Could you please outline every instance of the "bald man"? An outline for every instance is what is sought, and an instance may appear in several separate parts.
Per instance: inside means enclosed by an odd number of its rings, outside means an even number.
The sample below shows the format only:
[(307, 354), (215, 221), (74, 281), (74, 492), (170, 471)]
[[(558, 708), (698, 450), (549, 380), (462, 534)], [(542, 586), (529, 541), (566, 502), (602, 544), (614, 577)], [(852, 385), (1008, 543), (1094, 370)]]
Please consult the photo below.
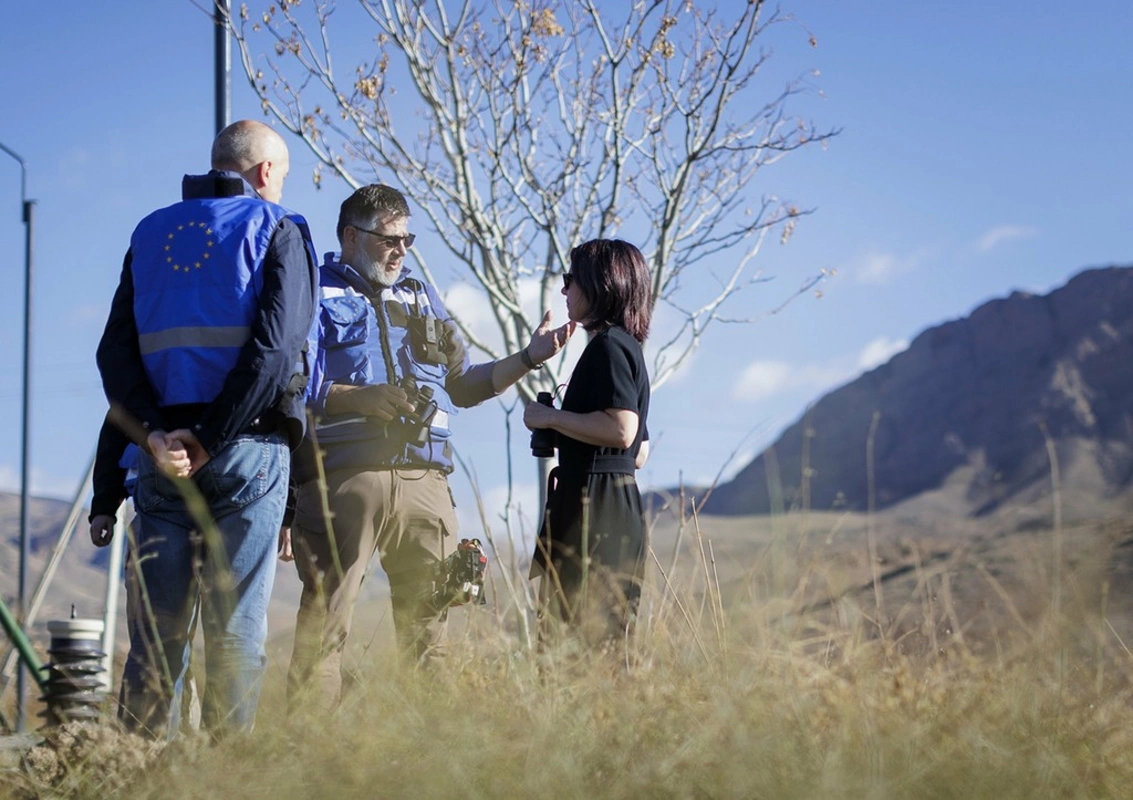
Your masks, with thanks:
[[(155, 737), (171, 737), (178, 731), (180, 699), (189, 658), (191, 628), (198, 609), (204, 635), (206, 676), (201, 720), (215, 736), (252, 729), (265, 665), (266, 613), (274, 577), (277, 542), (286, 504), (290, 447), (296, 446), (304, 434), (305, 341), (313, 319), (317, 292), (316, 257), (304, 219), (278, 205), (289, 166), (287, 145), (273, 129), (259, 122), (241, 120), (222, 130), (212, 146), (210, 173), (183, 177), (181, 202), (151, 213), (135, 228), (97, 356), (105, 394), (147, 433), (135, 483), (136, 541), (132, 556), (141, 608), (132, 609), (131, 645), (123, 676), (118, 715), (129, 729)], [(189, 480), (206, 502), (210, 524), (191, 514), (183, 492)]]

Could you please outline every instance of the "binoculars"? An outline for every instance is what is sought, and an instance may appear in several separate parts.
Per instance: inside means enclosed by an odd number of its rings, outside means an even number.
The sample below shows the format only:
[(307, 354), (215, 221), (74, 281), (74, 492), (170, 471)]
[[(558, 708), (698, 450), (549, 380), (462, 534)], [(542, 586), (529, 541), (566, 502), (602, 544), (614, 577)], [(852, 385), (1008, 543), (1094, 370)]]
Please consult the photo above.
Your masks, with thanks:
[[(532, 455), (539, 458), (549, 458), (555, 456), (556, 436), (555, 430), (548, 429), (536, 429), (531, 432), (530, 443)], [(549, 407), (553, 406), (553, 397), (550, 392), (542, 391), (537, 394), (536, 402)]]
[(425, 446), (429, 440), (431, 422), (438, 409), (437, 403), (433, 400), (434, 394), (433, 387), (427, 384), (419, 387), (412, 376), (405, 376), (399, 381), (399, 385), (406, 393), (410, 400), (415, 406), (413, 411), (404, 415), (401, 424), (405, 437), (410, 444), (420, 447)]

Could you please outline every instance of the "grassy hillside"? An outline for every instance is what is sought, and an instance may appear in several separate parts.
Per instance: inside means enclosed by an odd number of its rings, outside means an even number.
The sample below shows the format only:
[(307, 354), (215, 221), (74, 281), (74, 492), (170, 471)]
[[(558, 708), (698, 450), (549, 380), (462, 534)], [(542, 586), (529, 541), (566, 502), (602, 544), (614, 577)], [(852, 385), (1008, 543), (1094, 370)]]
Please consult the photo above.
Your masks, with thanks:
[(398, 670), (389, 651), (382, 601), (366, 600), (357, 632), (357, 685), (334, 714), (287, 716), (282, 703), (283, 652), (272, 665), (256, 734), (215, 746), (191, 738), (162, 749), (103, 730), (57, 733), (29, 756), (29, 770), (9, 773), (6, 790), (14, 795), (104, 796), (116, 789), (131, 797), (502, 797), (1022, 798), (1127, 796), (1133, 777), (1133, 729), (1126, 724), (1133, 680), (1126, 553), (1133, 549), (1133, 527), (1117, 519), (1076, 520), (1053, 528), (1044, 509), (1018, 509), (1011, 515), (959, 522), (908, 507), (885, 515), (796, 514), (775, 518), (667, 520), (655, 528), (650, 579), (638, 635), (626, 652), (598, 654), (566, 648), (543, 652), (523, 647), (515, 621), (526, 596), (509, 592), (498, 573), (490, 606), (453, 615), (446, 665), (427, 674)]

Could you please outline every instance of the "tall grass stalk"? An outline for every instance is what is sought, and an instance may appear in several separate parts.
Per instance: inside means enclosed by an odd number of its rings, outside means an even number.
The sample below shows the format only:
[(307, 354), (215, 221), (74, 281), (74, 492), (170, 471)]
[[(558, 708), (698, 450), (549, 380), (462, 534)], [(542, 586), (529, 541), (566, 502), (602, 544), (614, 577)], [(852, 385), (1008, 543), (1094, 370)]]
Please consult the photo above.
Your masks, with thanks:
[(704, 577), (704, 591), (702, 595), (701, 616), (703, 616), (703, 607), (706, 603), (710, 608), (717, 641), (722, 643), (723, 637), (723, 625), (722, 614), (718, 613), (717, 603), (715, 597), (718, 591), (718, 587), (714, 582), (709, 571), (709, 562), (706, 554), (704, 540), (695, 508), (693, 514), (693, 519), (700, 559)]
[(875, 599), (875, 622), (880, 636), (884, 636), (885, 632), (883, 589), (880, 577), (875, 526), (876, 504), (875, 439), (881, 415), (876, 409), (873, 413), (867, 438), (866, 457), (868, 503), (867, 518), (867, 542), (873, 588)]
[[(1052, 491), (1053, 541), (1052, 565), (1053, 569), (1052, 615), (1055, 625), (1060, 627), (1060, 621), (1062, 617), (1063, 587), (1062, 568), (1063, 535), (1060, 469), (1056, 446), (1050, 435), (1045, 422), (1040, 420), (1039, 425), (1044, 441), (1050, 464)], [(1060, 638), (1056, 658), (1056, 667), (1061, 685), (1065, 678), (1067, 666), (1065, 642)]]
[[(1007, 589), (967, 554), (938, 568), (921, 565), (902, 612), (881, 638), (874, 623), (872, 582), (859, 582), (831, 603), (803, 614), (807, 595), (791, 586), (792, 624), (748, 591), (721, 592), (718, 520), (695, 516), (711, 564), (708, 592), (720, 623), (690, 615), (701, 589), (673, 587), (652, 549), (644, 609), (666, 591), (676, 614), (639, 627), (630, 661), (600, 652), (533, 651), (495, 614), (469, 612), (468, 629), (441, 667), (426, 671), (397, 668), (390, 652), (369, 654), (351, 693), (334, 713), (287, 715), (280, 691), (266, 691), (256, 732), (213, 747), (198, 739), (182, 740), (155, 756), (148, 745), (127, 737), (82, 743), (76, 735), (49, 742), (53, 756), (7, 780), (8, 795), (170, 797), (516, 797), (590, 798), (689, 797), (843, 798), (880, 797), (957, 798), (1122, 797), (1133, 783), (1133, 728), (1126, 723), (1133, 694), (1133, 658), (1116, 637), (1091, 634), (1109, 623), (1104, 617), (1083, 636), (1065, 635), (1068, 668), (1065, 682), (1050, 670), (1049, 650), (1033, 632), (1054, 623), (1049, 604), (1041, 619), (1030, 619), (1015, 604), (999, 604), (1006, 624), (989, 659), (970, 646), (973, 629), (947, 575), (968, 564), (1007, 595)], [(939, 616), (965, 639), (943, 638), (920, 651), (897, 629), (933, 625)], [(773, 562), (766, 550), (747, 580), (766, 575)], [(1062, 615), (1091, 619), (1068, 598)], [(809, 563), (821, 569), (822, 547)], [(940, 604), (915, 600), (941, 594)]]
[[(528, 587), (530, 583), (522, 579), (515, 538), (512, 534), (510, 518), (510, 497), (505, 514), (504, 521), (508, 534), (509, 551), (506, 560), (500, 557), (504, 554), (496, 543), (483, 501), (477, 478), (460, 455), (454, 450), (457, 461), (471, 485), (476, 501), (481, 527), (497, 562), (507, 564), (506, 569), (498, 570), (515, 616), (516, 628), (525, 649), (531, 649), (534, 644), (530, 627), (530, 613), (535, 610), (536, 601)], [(496, 593), (497, 603), (496, 609), (497, 617), (502, 613), (498, 606), (498, 593)]]
[[(282, 691), (266, 687), (256, 732), (213, 746), (204, 739), (182, 739), (159, 752), (153, 745), (100, 728), (98, 734), (54, 733), (20, 773), (0, 773), (0, 795), (151, 798), (450, 797), (619, 798), (666, 797), (1019, 799), (1041, 797), (1126, 797), (1133, 782), (1133, 728), (1127, 721), (1133, 694), (1133, 657), (1109, 617), (1108, 593), (1067, 593), (1057, 605), (1017, 602), (1017, 596), (1048, 597), (1047, 574), (1022, 571), (1004, 585), (978, 555), (960, 546), (944, 561), (913, 543), (907, 585), (880, 571), (879, 521), (871, 505), (867, 519), (832, 516), (825, 536), (802, 537), (792, 557), (756, 543), (737, 551), (723, 521), (680, 510), (669, 536), (690, 524), (698, 546), (681, 549), (667, 572), (652, 545), (638, 633), (626, 657), (602, 649), (533, 649), (504, 615), (467, 610), (465, 635), (451, 644), (448, 658), (429, 670), (398, 667), (391, 652), (369, 653), (348, 696), (333, 713), (286, 713)], [(496, 559), (500, 581), (516, 605), (524, 603), (526, 579), (516, 560)], [(1050, 670), (1051, 640), (1043, 631), (1055, 634), (1066, 669)], [(864, 525), (869, 540), (868, 565), (861, 565), (861, 541), (847, 538)], [(900, 611), (886, 624), (880, 586), (888, 580), (886, 597)], [(989, 589), (978, 603), (962, 602), (964, 586)], [(696, 602), (710, 605), (710, 618), (695, 618)], [(554, 594), (553, 569), (540, 590)], [(774, 522), (757, 534), (774, 542)], [(729, 567), (743, 579), (720, 582)], [(937, 637), (936, 625), (946, 625), (953, 635)], [(674, 572), (692, 577), (686, 586), (673, 579)], [(808, 526), (823, 518), (804, 509)]]
[(1059, 461), (1055, 444), (1049, 433), (1045, 422), (1040, 421), (1039, 425), (1044, 441), (1050, 465), (1051, 478), (1053, 529), (1053, 543), (1052, 564), (1053, 578), (1052, 611), (1056, 620), (1060, 617), (1062, 601), (1062, 542), (1063, 538), (1062, 521), (1061, 484)]

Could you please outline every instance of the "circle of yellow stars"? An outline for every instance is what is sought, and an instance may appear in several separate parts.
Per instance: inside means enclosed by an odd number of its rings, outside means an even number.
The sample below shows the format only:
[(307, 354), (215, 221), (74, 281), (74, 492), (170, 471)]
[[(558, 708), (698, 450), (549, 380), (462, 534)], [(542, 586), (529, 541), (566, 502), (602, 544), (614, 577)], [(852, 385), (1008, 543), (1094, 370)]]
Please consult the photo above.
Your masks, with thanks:
[(184, 224), (178, 225), (176, 231), (181, 232), (187, 228), (192, 229), (196, 228), (205, 235), (205, 247), (198, 258), (183, 264), (176, 261), (172, 251), (172, 245), (177, 233), (171, 231), (168, 235), (168, 240), (164, 247), (166, 254), (166, 262), (172, 266), (173, 271), (183, 271), (186, 275), (193, 270), (200, 270), (210, 257), (210, 249), (215, 243), (212, 237), (213, 231), (205, 222), (190, 221)]

